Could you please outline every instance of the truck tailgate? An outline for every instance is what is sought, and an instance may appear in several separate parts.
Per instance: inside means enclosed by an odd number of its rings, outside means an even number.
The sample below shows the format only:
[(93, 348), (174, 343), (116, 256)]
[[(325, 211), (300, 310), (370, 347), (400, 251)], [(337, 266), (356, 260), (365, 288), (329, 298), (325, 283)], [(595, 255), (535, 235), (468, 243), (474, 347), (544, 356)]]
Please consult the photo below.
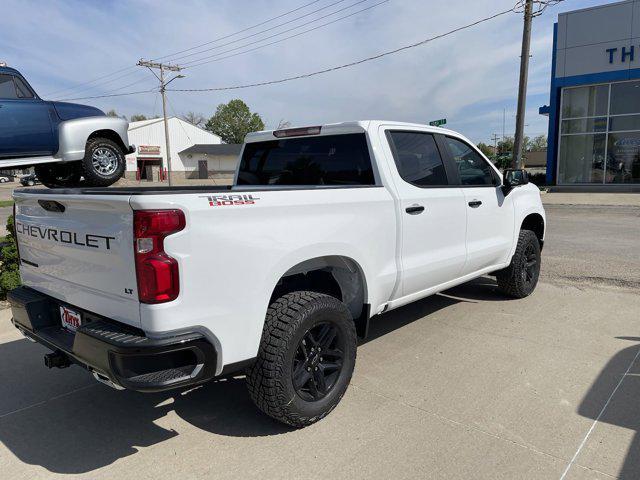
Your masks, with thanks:
[(16, 233), (21, 261), (20, 271), (23, 284), (69, 304), (135, 326), (139, 326), (140, 316), (133, 248), (133, 215), (128, 195), (77, 195), (45, 193), (14, 192), (16, 211)]

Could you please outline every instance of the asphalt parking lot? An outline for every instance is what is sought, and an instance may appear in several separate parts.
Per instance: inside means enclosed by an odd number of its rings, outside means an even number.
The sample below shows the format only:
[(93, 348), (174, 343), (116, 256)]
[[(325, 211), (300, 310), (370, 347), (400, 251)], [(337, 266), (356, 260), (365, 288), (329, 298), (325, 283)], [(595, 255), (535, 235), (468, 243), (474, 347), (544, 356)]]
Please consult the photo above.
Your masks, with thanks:
[(261, 415), (251, 404), (241, 378), (221, 380), (190, 391), (148, 395), (116, 391), (95, 382), (80, 368), (48, 371), (41, 362), (46, 349), (25, 340), (10, 326), (8, 310), (0, 312), (0, 471), (3, 478), (32, 479), (74, 474), (80, 478), (308, 478), (546, 478), (640, 478), (640, 328), (640, 206), (555, 205), (546, 201), (549, 229), (544, 251), (541, 282), (532, 296), (522, 300), (508, 300), (497, 292), (492, 278), (483, 278), (373, 319), (371, 337), (360, 346), (353, 382), (339, 407), (323, 421), (303, 430), (290, 430)]

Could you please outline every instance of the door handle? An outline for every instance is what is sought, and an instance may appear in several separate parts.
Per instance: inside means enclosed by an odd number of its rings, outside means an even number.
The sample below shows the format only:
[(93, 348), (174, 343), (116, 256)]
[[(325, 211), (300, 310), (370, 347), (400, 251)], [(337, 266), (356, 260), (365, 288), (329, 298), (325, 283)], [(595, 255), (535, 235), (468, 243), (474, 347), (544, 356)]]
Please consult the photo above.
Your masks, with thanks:
[(405, 209), (406, 213), (407, 213), (411, 215), (416, 215), (421, 213), (425, 210), (424, 206), (417, 205), (413, 205)]
[(468, 201), (468, 205), (472, 208), (478, 208), (481, 204), (482, 206), (482, 201), (478, 200), (474, 200), (469, 202)]

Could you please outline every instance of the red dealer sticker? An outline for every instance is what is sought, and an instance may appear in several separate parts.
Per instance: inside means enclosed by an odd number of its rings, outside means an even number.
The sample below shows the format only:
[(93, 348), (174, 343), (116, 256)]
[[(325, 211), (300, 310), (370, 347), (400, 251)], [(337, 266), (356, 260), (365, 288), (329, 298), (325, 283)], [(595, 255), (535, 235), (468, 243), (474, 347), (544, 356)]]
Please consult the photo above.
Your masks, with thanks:
[(203, 196), (199, 198), (206, 198), (208, 201), (211, 207), (223, 206), (244, 205), (253, 205), (260, 198), (254, 197), (250, 194), (236, 194), (232, 195), (215, 195)]

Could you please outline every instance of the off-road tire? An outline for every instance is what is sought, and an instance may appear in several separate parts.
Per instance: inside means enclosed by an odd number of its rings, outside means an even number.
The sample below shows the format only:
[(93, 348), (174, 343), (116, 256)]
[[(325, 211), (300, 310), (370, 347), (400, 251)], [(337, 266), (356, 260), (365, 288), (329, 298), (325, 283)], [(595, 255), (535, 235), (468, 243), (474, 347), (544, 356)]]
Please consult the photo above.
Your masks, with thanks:
[(34, 168), (37, 178), (41, 181), (41, 183), (50, 188), (72, 188), (80, 185), (81, 175), (81, 167), (80, 162), (73, 162), (71, 163), (59, 163), (36, 165)]
[[(90, 139), (87, 143), (85, 151), (85, 155), (81, 163), (81, 172), (88, 186), (99, 187), (105, 187), (111, 185), (121, 178), (125, 170), (126, 166), (125, 154), (120, 146), (112, 140), (98, 137)], [(104, 148), (109, 150), (118, 158), (118, 164), (116, 170), (112, 173), (108, 175), (103, 175), (94, 168), (93, 161), (93, 153), (100, 148)]]
[[(541, 263), (541, 252), (539, 242), (534, 232), (529, 230), (522, 230), (520, 231), (516, 250), (510, 264), (507, 268), (496, 272), (496, 277), (499, 289), (504, 293), (515, 298), (523, 298), (531, 294), (535, 288), (537, 284), (539, 276)], [(535, 258), (535, 264), (532, 272), (527, 272), (527, 264)]]
[[(349, 384), (355, 364), (357, 340), (354, 322), (348, 309), (340, 300), (328, 295), (307, 291), (298, 291), (284, 295), (273, 302), (268, 309), (256, 361), (247, 371), (246, 382), (251, 398), (258, 408), (271, 417), (288, 425), (298, 428), (304, 427), (316, 422), (330, 413), (341, 400)], [(337, 329), (342, 338), (345, 351), (341, 370), (335, 382), (324, 398), (314, 401), (307, 401), (297, 392), (293, 384), (293, 362), (300, 343), (313, 327), (327, 323)]]

